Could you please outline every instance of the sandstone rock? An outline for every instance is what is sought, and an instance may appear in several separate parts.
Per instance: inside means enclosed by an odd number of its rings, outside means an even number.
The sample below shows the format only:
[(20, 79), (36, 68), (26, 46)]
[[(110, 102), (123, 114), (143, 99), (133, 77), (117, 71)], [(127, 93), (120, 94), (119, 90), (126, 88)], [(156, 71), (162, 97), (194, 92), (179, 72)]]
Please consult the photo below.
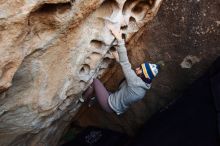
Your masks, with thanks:
[(0, 2), (0, 56), (0, 121), (0, 145), (56, 145), (62, 135), (64, 130), (74, 116), (81, 104), (77, 101), (80, 93), (87, 88), (92, 78), (102, 75), (105, 70), (112, 61), (112, 56), (107, 52), (112, 46), (114, 38), (106, 26), (109, 22), (113, 24), (119, 29), (122, 29), (127, 41), (145, 24), (155, 16), (160, 6), (162, 0), (151, 0), (147, 1), (135, 0), (86, 0), (82, 1), (78, 0), (45, 0), (25, 1), (9, 0)]

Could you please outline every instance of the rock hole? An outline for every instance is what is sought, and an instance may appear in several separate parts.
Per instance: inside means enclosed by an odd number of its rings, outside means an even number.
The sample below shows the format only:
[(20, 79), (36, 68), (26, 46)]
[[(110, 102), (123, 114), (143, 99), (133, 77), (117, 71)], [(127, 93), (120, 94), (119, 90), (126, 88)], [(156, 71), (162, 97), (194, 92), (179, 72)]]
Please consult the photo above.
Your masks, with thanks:
[(126, 34), (124, 33), (123, 32), (122, 37), (125, 41), (126, 39)]
[(200, 62), (200, 59), (198, 57), (190, 55), (186, 56), (183, 60), (180, 65), (181, 65), (182, 68), (190, 68), (196, 63)]
[[(65, 15), (69, 13), (71, 9), (71, 3), (69, 2), (67, 3), (49, 4), (44, 4), (39, 7), (31, 12), (29, 16), (28, 21), (27, 23), (29, 27), (31, 27), (32, 34), (34, 34), (37, 38), (45, 33), (46, 33), (47, 38), (49, 36), (51, 36), (56, 32), (54, 31), (60, 29), (60, 26), (63, 25), (64, 22), (59, 19), (56, 18), (61, 17), (65, 17)], [(43, 41), (45, 36), (41, 37)]]
[(133, 7), (131, 11), (132, 11), (133, 15), (135, 15), (135, 16), (137, 20), (141, 20), (144, 19), (144, 18), (149, 10), (150, 10), (153, 5), (154, 1), (150, 1), (150, 0), (148, 1), (141, 1), (134, 6), (136, 7)]
[(94, 52), (89, 56), (91, 59), (92, 60), (99, 60), (102, 56), (100, 53)]
[[(146, 14), (149, 10), (149, 9), (153, 8), (154, 4), (155, 4), (155, 0), (138, 0), (140, 1), (136, 0), (127, 0), (124, 5), (123, 8), (123, 14), (126, 15), (132, 15), (136, 18), (138, 18), (135, 20), (139, 20), (138, 21), (143, 19), (146, 15)], [(131, 13), (133, 14), (130, 14)]]
[(67, 10), (71, 9), (71, 3), (69, 2), (67, 3), (62, 3), (50, 4), (46, 3), (48, 4), (43, 4), (41, 7), (34, 11), (37, 13), (43, 13), (47, 14), (49, 13), (53, 13), (57, 11), (62, 14), (63, 13)]
[(107, 57), (106, 57), (103, 59), (103, 63), (108, 64), (110, 64), (111, 63), (111, 59)]
[(132, 23), (136, 23), (136, 19), (135, 18), (131, 16), (129, 19), (129, 22)]
[(186, 62), (191, 65), (193, 64), (192, 60), (190, 59), (186, 59)]
[(92, 40), (90, 43), (91, 46), (95, 48), (100, 48), (98, 49), (103, 48), (101, 47), (105, 44), (101, 41), (99, 40)]
[(130, 9), (132, 8), (130, 8), (132, 4), (133, 2), (134, 4), (135, 0), (127, 0), (124, 5), (122, 11), (124, 15), (126, 12), (127, 11)]
[(113, 52), (117, 50), (116, 49), (113, 45), (109, 50)]
[(109, 50), (106, 56), (107, 57), (111, 59), (114, 59), (115, 58), (113, 54), (115, 51), (116, 53), (116, 49), (113, 45)]
[(133, 9), (132, 7), (132, 12), (135, 13), (141, 13), (143, 9), (142, 6), (138, 5), (136, 5)]
[(83, 64), (79, 72), (80, 75), (88, 75), (90, 71), (90, 66), (87, 64)]
[(111, 15), (113, 12), (114, 11), (117, 9), (119, 9), (118, 3), (114, 0), (108, 0), (104, 1), (101, 5), (96, 11), (97, 12), (95, 12), (98, 17), (103, 18), (111, 16)]
[(125, 26), (121, 26), (121, 30), (125, 30), (129, 27), (126, 25)]

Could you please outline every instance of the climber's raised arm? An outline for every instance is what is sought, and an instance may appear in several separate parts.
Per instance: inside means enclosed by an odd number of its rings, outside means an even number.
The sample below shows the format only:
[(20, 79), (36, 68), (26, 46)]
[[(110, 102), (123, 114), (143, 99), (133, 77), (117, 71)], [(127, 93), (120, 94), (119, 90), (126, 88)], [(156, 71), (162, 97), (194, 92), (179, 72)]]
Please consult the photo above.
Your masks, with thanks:
[(118, 43), (117, 51), (119, 56), (119, 62), (121, 66), (126, 79), (128, 83), (128, 85), (137, 83), (135, 81), (137, 77), (138, 77), (134, 71), (134, 70), (131, 69), (131, 65), (128, 58), (127, 54), (127, 50), (125, 46), (125, 42), (123, 38), (122, 37), (122, 32), (120, 30), (116, 30), (116, 28), (111, 25), (108, 26), (112, 33), (115, 37), (117, 39)]
[(158, 71), (158, 65), (154, 64), (151, 64), (146, 62), (140, 65), (140, 67), (136, 68), (135, 71), (131, 69), (131, 65), (128, 58), (124, 40), (122, 39), (122, 35), (121, 31), (116, 29), (111, 25), (110, 24), (109, 28), (113, 35), (114, 35), (118, 42), (118, 46), (117, 50), (119, 58), (119, 62), (122, 68), (124, 75), (126, 79), (120, 86), (119, 89), (114, 92), (108, 92), (106, 88), (104, 86), (98, 79), (94, 79), (92, 85), (91, 83), (91, 87), (86, 90), (87, 91), (82, 94), (86, 98), (91, 97), (94, 92), (98, 100), (98, 101), (103, 109), (108, 112), (114, 112), (118, 114), (125, 112), (128, 107), (132, 104), (140, 100), (144, 97), (147, 90), (150, 89), (152, 79), (157, 75)]

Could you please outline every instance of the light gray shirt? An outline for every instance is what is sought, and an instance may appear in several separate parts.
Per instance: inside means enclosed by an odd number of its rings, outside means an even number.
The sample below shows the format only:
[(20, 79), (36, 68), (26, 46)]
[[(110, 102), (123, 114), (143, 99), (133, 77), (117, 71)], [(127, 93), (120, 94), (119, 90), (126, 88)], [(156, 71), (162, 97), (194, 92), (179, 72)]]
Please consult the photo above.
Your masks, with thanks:
[(127, 49), (125, 47), (124, 43), (119, 43), (119, 46), (117, 50), (119, 55), (119, 62), (121, 66), (125, 77), (125, 81), (123, 81), (120, 85), (118, 90), (110, 95), (108, 99), (108, 102), (111, 108), (118, 114), (124, 113), (126, 109), (133, 103), (141, 99), (145, 96), (147, 89), (150, 89), (151, 85), (150, 84), (146, 84), (141, 78), (137, 76), (135, 72), (131, 69), (131, 65), (128, 59), (127, 53)]

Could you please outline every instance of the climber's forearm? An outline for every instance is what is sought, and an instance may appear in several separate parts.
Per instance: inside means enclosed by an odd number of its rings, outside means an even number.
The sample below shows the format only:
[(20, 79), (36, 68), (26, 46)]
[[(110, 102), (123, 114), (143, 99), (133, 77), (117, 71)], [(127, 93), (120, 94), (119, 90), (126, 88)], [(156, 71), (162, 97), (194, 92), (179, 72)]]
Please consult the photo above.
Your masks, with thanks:
[(121, 66), (126, 79), (128, 83), (129, 84), (130, 84), (134, 83), (136, 78), (137, 78), (137, 76), (133, 70), (131, 69), (131, 65), (128, 58), (127, 54), (127, 50), (123, 42), (119, 42), (119, 48), (117, 49), (119, 57), (119, 62)]
[(120, 65), (122, 63), (129, 63), (130, 64), (129, 60), (128, 59), (127, 52), (127, 48), (126, 50), (125, 44), (119, 44), (119, 46), (117, 50), (118, 52), (119, 57), (119, 61)]

